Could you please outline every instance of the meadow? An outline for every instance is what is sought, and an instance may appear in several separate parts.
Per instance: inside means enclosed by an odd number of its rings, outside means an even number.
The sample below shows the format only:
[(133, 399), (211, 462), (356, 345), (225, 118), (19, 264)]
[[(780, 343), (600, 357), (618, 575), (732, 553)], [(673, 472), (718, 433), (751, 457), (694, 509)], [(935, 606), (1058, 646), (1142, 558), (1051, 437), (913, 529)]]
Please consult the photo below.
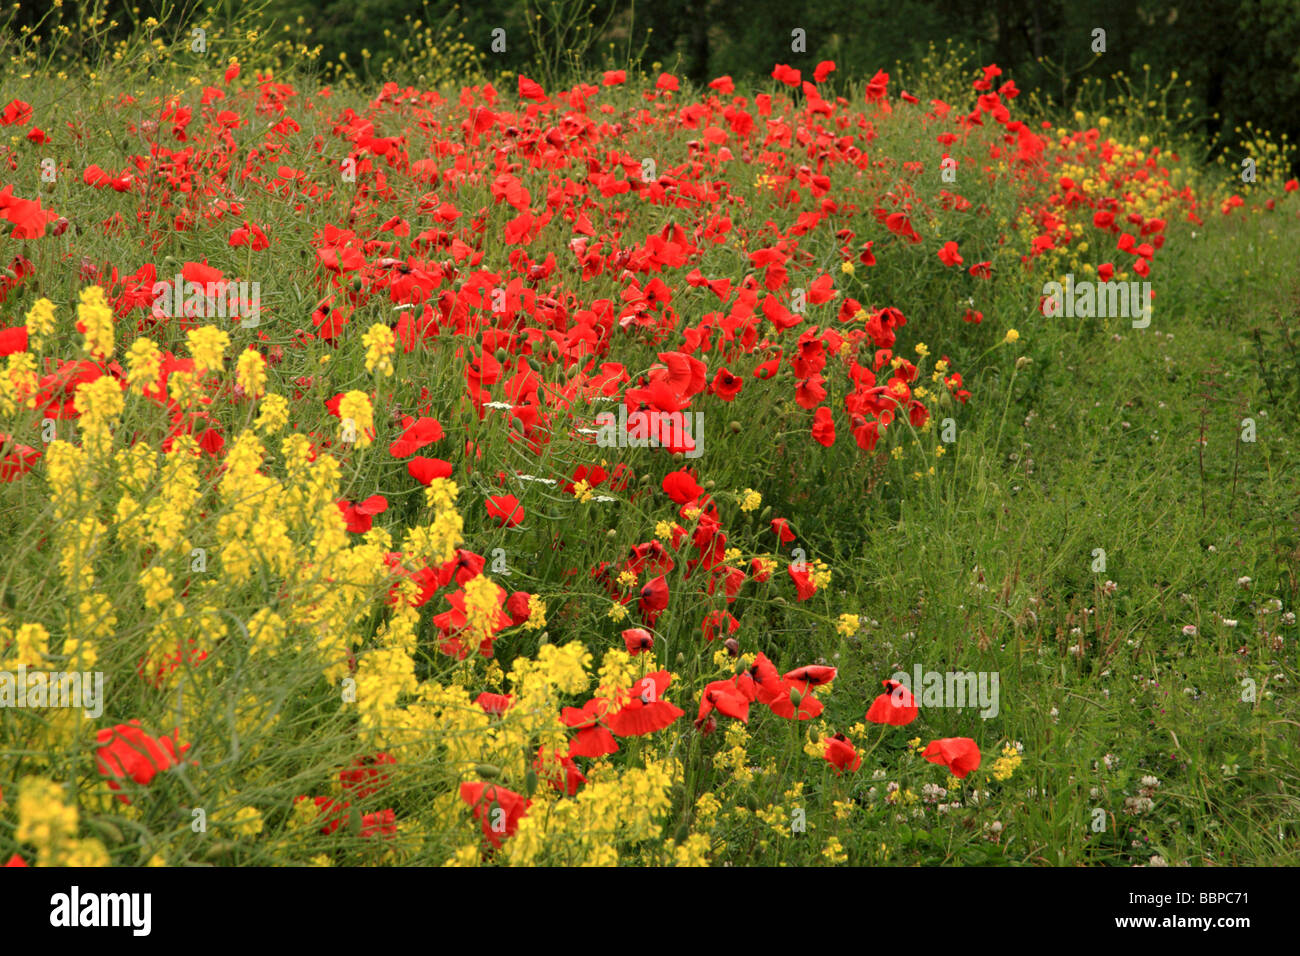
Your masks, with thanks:
[[(407, 82), (270, 67), (232, 37), (174, 54), (146, 25), (132, 46), (84, 71), (11, 45), (0, 90), (0, 859), (15, 865), (1016, 865), (1193, 866), (1297, 863), (1300, 768), (1295, 609), (1300, 590), (1300, 279), (1300, 203), (1289, 144), (1244, 131), (1241, 167), (1206, 160), (1152, 105), (1178, 87), (1138, 77), (1129, 99), (1080, 101), (1067, 117), (1029, 100), (997, 66), (941, 57), (909, 75), (839, 76), (832, 63), (776, 67), (757, 89), (617, 68), (547, 86), (534, 79)], [(1136, 282), (1143, 308), (1114, 315), (1119, 297), (1055, 311), (1048, 288)], [(52, 700), (47, 673), (79, 675), (81, 700)]]

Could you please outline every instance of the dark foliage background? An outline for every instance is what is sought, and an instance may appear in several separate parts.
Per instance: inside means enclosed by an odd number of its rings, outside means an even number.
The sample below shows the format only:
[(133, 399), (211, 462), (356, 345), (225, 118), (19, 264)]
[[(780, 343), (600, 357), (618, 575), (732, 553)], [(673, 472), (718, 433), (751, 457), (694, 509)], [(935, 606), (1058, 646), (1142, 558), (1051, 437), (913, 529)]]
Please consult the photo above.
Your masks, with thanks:
[[(1067, 107), (1085, 75), (1110, 83), (1117, 70), (1142, 79), (1145, 64), (1158, 79), (1178, 71), (1178, 105), (1191, 98), (1190, 122), (1211, 151), (1235, 145), (1234, 129), (1248, 124), (1294, 139), (1300, 132), (1300, 0), (801, 0), (382, 0), (266, 0), (264, 15), (271, 30), (303, 20), (329, 61), (345, 52), (351, 64), (367, 49), (374, 64), (400, 55), (407, 16), (427, 24), (451, 24), (485, 54), (489, 76), (510, 70), (554, 81), (558, 62), (566, 68), (659, 67), (702, 84), (722, 74), (764, 83), (774, 63), (788, 63), (809, 72), (821, 59), (835, 60), (840, 79), (858, 79), (917, 62), (933, 44), (942, 51), (950, 39), (973, 52), (981, 63), (996, 62), (1026, 94), (1035, 92)], [(177, 3), (164, 0), (102, 0), (84, 6), (103, 10), (126, 31), (148, 15), (176, 17)], [(39, 23), (47, 6), (26, 2), (7, 28)], [(215, 15), (234, 16), (243, 0), (217, 0)], [(1092, 54), (1092, 30), (1106, 30), (1106, 54)], [(791, 51), (791, 31), (806, 30), (806, 53)], [(491, 53), (493, 29), (506, 30), (506, 52)]]

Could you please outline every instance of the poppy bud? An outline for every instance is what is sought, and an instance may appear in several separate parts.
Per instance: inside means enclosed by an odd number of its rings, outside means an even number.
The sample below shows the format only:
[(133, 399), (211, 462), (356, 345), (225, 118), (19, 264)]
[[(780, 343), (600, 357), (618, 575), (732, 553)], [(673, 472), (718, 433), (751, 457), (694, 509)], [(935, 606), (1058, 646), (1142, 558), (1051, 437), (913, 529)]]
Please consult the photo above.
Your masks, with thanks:
[(475, 772), (480, 776), (489, 779), (495, 779), (500, 777), (502, 771), (496, 765), (484, 763), (475, 764)]
[[(120, 829), (111, 823), (101, 819), (98, 820), (92, 817), (87, 819), (87, 825), (109, 837), (112, 842), (117, 843), (122, 843), (124, 838)], [(186, 813), (185, 817), (188, 821), (191, 817), (191, 814)]]
[(751, 792), (746, 794), (741, 803), (751, 811), (756, 811), (760, 808), (760, 804), (755, 794)]
[(1032, 364), (1032, 359), (1023, 355), (1016, 359), (1015, 366), (1018, 371)]
[(792, 688), (789, 695), (792, 704), (797, 708), (803, 698), (803, 696), (797, 688)]
[(673, 838), (675, 843), (680, 844), (684, 842), (689, 835), (690, 829), (689, 820), (683, 820), (677, 829)]
[(727, 425), (732, 434), (738, 434), (742, 431), (742, 426), (740, 422), (733, 420)]
[(676, 663), (679, 667), (685, 665), (686, 661), (684, 654), (682, 652), (678, 652), (676, 656)]
[(682, 452), (674, 452), (672, 455), (672, 459), (678, 462), (683, 461), (685, 456)]
[(641, 475), (638, 482), (642, 485), (646, 485), (650, 483), (651, 479), (650, 474), (646, 473)]
[(351, 287), (354, 292), (359, 292), (362, 290), (363, 286), (362, 280), (359, 278), (354, 278), (351, 284)]
[(819, 742), (820, 738), (819, 732), (815, 729), (810, 729), (809, 734), (809, 739), (811, 743), (815, 744)]
[(531, 798), (534, 794), (537, 788), (538, 778), (535, 770), (530, 768), (527, 772), (525, 779), (525, 785), (526, 795)]
[(504, 363), (508, 356), (507, 350), (503, 347), (498, 347), (495, 353), (495, 357), (498, 362)]
[(238, 844), (228, 841), (218, 841), (209, 848), (204, 855), (206, 859), (213, 860), (224, 857), (232, 851), (238, 848)]
[(733, 658), (737, 657), (739, 652), (739, 645), (735, 638), (729, 638), (724, 642), (724, 646)]
[(615, 540), (617, 537), (617, 530), (612, 528), (607, 531), (606, 536), (608, 540)]
[(530, 356), (527, 360), (527, 363), (532, 370), (536, 372), (541, 372), (541, 365), (535, 358)]
[(539, 646), (544, 645), (549, 643), (549, 632), (545, 631), (539, 638)]
[(771, 514), (772, 509), (770, 505), (769, 506), (765, 506), (759, 516), (759, 522), (767, 522)]
[(716, 486), (714, 481), (710, 479), (705, 482), (704, 485), (705, 490), (712, 492)]

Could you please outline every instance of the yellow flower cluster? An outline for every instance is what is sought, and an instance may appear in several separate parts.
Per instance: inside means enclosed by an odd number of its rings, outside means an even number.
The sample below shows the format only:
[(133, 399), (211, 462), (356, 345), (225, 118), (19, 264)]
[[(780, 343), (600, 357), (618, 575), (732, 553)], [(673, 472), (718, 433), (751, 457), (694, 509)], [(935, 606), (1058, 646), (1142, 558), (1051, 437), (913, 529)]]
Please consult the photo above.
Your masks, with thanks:
[(230, 341), (229, 334), (213, 326), (204, 326), (188, 331), (186, 336), (188, 349), (194, 361), (196, 372), (200, 375), (208, 371), (220, 371), (223, 366), (225, 350), (229, 347)]
[(1008, 744), (1002, 749), (1000, 757), (994, 761), (991, 771), (993, 778), (998, 781), (1005, 781), (1013, 776), (1022, 761), (1022, 757), (1019, 751), (1014, 745)]
[(76, 807), (65, 803), (63, 789), (51, 780), (43, 777), (28, 776), (20, 782), (17, 803), (18, 824), (14, 835), (17, 842), (36, 848), (36, 866), (71, 866), (100, 867), (109, 865), (109, 855), (103, 844), (97, 839), (76, 839), (79, 817)]
[(371, 402), (367, 393), (357, 390), (353, 390), (345, 393), (339, 404), (339, 417), (341, 421), (340, 438), (344, 443), (354, 443), (358, 449), (367, 448), (372, 443), (371, 432), (373, 428), (373, 415)]
[(107, 302), (104, 290), (98, 286), (92, 286), (81, 289), (78, 308), (78, 319), (84, 335), (84, 351), (93, 360), (107, 360), (112, 357), (114, 350), (114, 338), (113, 313)]
[(393, 376), (394, 370), (392, 359), (396, 345), (394, 332), (387, 325), (375, 322), (363, 336), (362, 341), (366, 348), (365, 367), (367, 372), (377, 372), (385, 376)]

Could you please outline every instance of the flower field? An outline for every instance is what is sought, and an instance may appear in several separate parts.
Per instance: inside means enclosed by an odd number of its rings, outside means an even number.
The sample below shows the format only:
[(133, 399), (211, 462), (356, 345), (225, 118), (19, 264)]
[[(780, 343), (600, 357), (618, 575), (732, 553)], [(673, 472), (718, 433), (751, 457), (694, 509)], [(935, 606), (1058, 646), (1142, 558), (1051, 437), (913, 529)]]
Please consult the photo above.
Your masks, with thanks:
[(39, 69), (0, 77), (0, 854), (13, 865), (1133, 865), (1296, 862), (1298, 747), (1294, 610), (1299, 580), (1294, 258), (1300, 204), (1281, 149), (1261, 142), (1258, 180), (1193, 162), (1140, 115), (1099, 104), (1067, 125), (1037, 109), (998, 66), (856, 77), (780, 63), (760, 88), (611, 69), (557, 88), (529, 78), (434, 87), (336, 83), (242, 65), (237, 52), (191, 68), (188, 83), (137, 72), (57, 80)]

